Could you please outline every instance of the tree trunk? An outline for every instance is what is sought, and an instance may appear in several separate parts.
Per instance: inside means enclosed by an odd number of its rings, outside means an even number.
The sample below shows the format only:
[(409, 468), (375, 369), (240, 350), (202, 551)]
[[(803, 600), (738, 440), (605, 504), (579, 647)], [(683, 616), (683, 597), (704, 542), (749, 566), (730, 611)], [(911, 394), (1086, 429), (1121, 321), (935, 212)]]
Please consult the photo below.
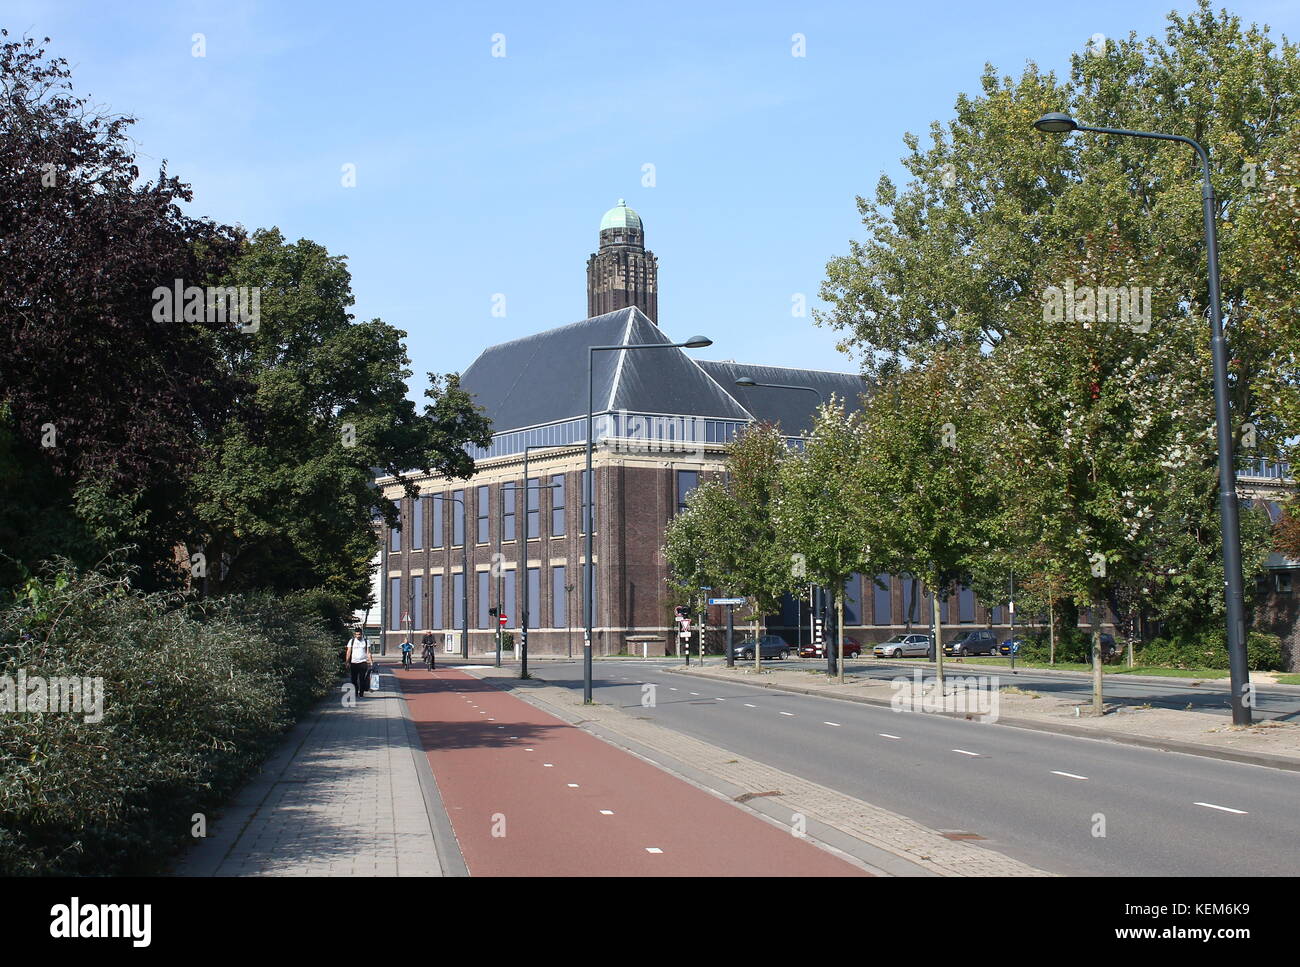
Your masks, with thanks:
[(1103, 713), (1103, 684), (1101, 638), (1101, 607), (1102, 603), (1098, 595), (1093, 594), (1090, 618), (1091, 618), (1093, 661), (1093, 715), (1100, 717)]
[(1055, 660), (1055, 648), (1056, 626), (1054, 611), (1054, 603), (1049, 595), (1049, 664), (1054, 666)]
[(943, 655), (941, 639), (940, 594), (937, 588), (932, 595), (932, 611), (934, 631), (934, 642), (936, 666), (936, 676), (940, 692), (943, 687)]
[(837, 673), (838, 683), (844, 685), (844, 659), (843, 636), (843, 610), (844, 594), (842, 590), (836, 595), (836, 641)]

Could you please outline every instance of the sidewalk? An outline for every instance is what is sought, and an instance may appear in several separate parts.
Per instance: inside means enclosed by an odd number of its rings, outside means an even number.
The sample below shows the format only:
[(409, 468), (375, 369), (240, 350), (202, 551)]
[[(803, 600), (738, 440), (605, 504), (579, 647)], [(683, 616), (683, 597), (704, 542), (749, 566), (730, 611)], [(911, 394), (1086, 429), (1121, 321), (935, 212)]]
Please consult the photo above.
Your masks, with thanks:
[(381, 665), (381, 689), (344, 708), (341, 692), (329, 697), (288, 735), (279, 752), (220, 815), (209, 819), (208, 834), (175, 866), (174, 876), (421, 876), (464, 875), (464, 866), (403, 699), (396, 689), (390, 665)]

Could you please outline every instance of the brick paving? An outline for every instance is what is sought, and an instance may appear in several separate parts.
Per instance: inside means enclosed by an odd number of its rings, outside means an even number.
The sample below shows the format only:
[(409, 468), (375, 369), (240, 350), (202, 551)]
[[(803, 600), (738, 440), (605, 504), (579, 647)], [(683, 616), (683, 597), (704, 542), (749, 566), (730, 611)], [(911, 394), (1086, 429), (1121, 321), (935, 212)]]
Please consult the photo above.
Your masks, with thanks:
[[(345, 708), (340, 693), (328, 698), (286, 738), (279, 752), (215, 820), (210, 818), (207, 838), (200, 841), (174, 869), (177, 876), (440, 876), (460, 858), (453, 839), (438, 833), (437, 804), (427, 801), (419, 770), (416, 736), (392, 675), (384, 668), (379, 689)], [(439, 859), (438, 837), (450, 862)]]

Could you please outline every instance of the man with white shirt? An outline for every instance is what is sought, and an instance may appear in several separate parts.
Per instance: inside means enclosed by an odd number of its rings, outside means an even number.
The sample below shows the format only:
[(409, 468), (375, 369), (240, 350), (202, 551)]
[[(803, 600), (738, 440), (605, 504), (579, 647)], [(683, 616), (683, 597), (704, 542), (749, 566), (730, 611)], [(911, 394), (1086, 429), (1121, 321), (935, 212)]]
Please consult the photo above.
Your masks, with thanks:
[(369, 670), (370, 660), (368, 643), (359, 628), (354, 633), (354, 638), (348, 642), (348, 652), (347, 656), (351, 681), (354, 687), (354, 692), (357, 697), (363, 697), (369, 684)]

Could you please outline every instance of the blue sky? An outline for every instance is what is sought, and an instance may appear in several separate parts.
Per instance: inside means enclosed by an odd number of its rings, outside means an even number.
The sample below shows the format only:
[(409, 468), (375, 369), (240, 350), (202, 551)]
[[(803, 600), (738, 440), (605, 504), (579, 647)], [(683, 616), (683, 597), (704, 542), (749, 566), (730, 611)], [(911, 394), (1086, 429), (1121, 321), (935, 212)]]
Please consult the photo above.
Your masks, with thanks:
[[(898, 177), (903, 134), (949, 118), (957, 92), (975, 92), (984, 63), (1016, 75), (1029, 59), (1060, 74), (1093, 33), (1162, 35), (1171, 0), (1104, 0), (1087, 4), (914, 0), (910, 2), (581, 3), (275, 2), (48, 2), (0, 0), (0, 23), (13, 33), (52, 37), (51, 50), (72, 62), (76, 88), (109, 109), (138, 117), (133, 134), (146, 175), (162, 160), (195, 190), (194, 213), (253, 228), (277, 225), (290, 238), (308, 237), (349, 258), (358, 318), (380, 317), (408, 333), (413, 398), (420, 399), (426, 371), (463, 371), (484, 347), (585, 317), (585, 261), (596, 248), (599, 217), (621, 197), (640, 212), (660, 267), (660, 325), (674, 339), (702, 332), (716, 341), (701, 357), (853, 371), (857, 363), (835, 350), (836, 334), (790, 314), (794, 293), (814, 304), (826, 262), (862, 234), (853, 196), (870, 195), (881, 171)], [(1275, 38), (1300, 36), (1300, 2), (1236, 0), (1229, 6), (1247, 22), (1269, 23)], [(356, 165), (356, 188), (341, 186), (344, 164)], [(191, 56), (193, 34), (205, 35), (206, 57)], [(806, 36), (806, 57), (790, 55), (795, 33)], [(492, 57), (493, 34), (504, 34), (506, 57)], [(506, 317), (491, 315), (496, 293), (505, 294)], [(654, 164), (655, 187), (642, 186), (645, 164)]]

